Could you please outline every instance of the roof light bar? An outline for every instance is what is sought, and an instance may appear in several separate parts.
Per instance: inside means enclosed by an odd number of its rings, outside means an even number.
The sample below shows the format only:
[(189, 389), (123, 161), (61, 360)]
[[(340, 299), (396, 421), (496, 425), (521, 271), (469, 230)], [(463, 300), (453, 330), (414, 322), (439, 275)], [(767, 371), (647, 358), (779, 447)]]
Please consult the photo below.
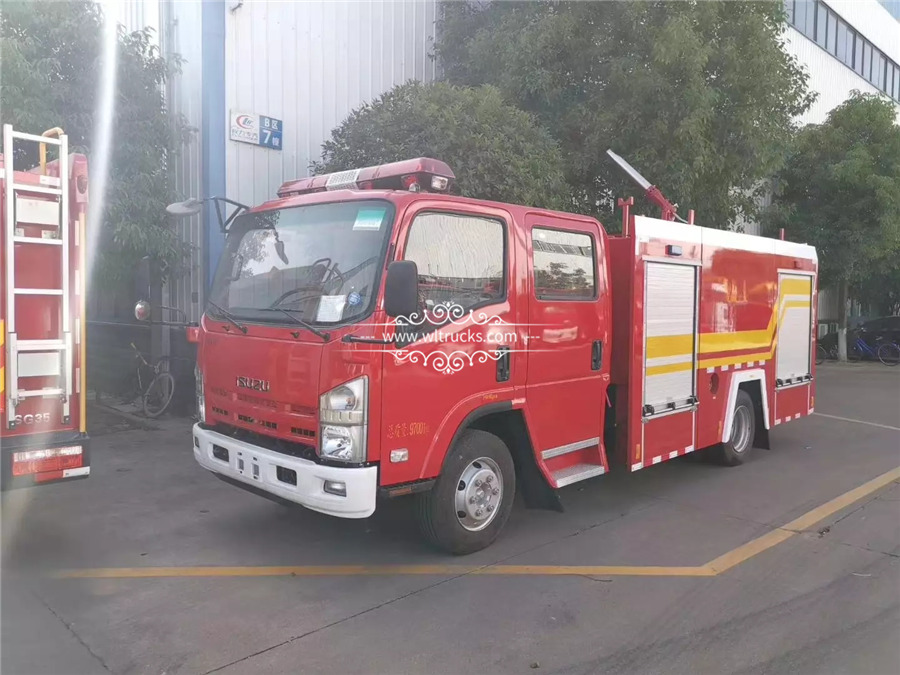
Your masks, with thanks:
[(377, 189), (443, 192), (449, 191), (455, 176), (453, 172), (446, 163), (430, 158), (418, 158), (393, 163), (338, 172), (285, 182), (278, 191), (279, 198), (319, 192), (346, 189), (356, 190)]

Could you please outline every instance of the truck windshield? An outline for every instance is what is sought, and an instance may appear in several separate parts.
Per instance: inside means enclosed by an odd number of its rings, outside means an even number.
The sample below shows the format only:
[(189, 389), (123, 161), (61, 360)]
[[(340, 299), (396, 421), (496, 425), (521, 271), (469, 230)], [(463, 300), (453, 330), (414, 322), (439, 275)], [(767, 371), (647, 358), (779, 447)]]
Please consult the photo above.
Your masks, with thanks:
[(394, 211), (390, 201), (368, 200), (303, 206), (246, 214), (236, 219), (229, 232), (226, 248), (217, 270), (210, 298), (216, 304), (236, 317), (252, 321), (292, 323), (291, 316), (312, 324), (335, 324), (362, 318), (372, 310)]

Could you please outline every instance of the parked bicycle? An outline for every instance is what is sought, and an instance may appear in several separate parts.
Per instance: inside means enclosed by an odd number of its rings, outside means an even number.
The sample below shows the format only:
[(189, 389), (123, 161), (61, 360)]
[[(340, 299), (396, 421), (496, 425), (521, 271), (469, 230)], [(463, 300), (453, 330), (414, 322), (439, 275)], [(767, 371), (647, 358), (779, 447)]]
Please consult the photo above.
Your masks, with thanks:
[[(895, 366), (900, 364), (900, 346), (895, 342), (878, 339), (874, 347), (870, 345), (860, 337), (856, 337), (853, 343), (849, 345), (847, 355), (848, 361), (855, 362), (865, 358), (870, 359), (876, 359), (886, 366)], [(816, 364), (821, 365), (826, 360), (838, 360), (838, 355), (837, 345), (833, 346), (829, 349), (818, 343), (816, 351)]]
[(169, 371), (169, 357), (162, 357), (152, 364), (148, 361), (135, 345), (130, 343), (136, 354), (136, 394), (140, 397), (145, 415), (151, 418), (156, 418), (165, 412), (172, 400), (175, 389), (175, 379)]

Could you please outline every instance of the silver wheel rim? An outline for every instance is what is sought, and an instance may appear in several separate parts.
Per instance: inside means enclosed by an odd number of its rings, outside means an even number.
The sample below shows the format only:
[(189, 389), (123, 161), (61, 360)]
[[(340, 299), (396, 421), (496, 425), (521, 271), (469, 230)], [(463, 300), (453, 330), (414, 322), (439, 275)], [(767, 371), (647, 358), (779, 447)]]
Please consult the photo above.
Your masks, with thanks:
[(744, 406), (740, 406), (735, 411), (732, 430), (732, 446), (735, 452), (742, 453), (746, 450), (750, 442), (750, 410)]
[(471, 462), (463, 471), (457, 483), (455, 502), (456, 515), (461, 526), (465, 529), (473, 532), (482, 530), (488, 526), (497, 515), (503, 496), (503, 480), (501, 471), (495, 461), (484, 456)]

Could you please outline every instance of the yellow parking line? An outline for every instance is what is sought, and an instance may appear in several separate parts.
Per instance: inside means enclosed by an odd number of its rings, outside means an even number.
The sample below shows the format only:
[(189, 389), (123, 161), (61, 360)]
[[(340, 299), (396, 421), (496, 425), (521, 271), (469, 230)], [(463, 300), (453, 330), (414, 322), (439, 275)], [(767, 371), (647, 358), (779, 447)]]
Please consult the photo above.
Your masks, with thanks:
[(707, 577), (716, 576), (799, 534), (819, 522), (891, 483), (900, 480), (900, 466), (813, 509), (800, 517), (753, 540), (701, 566), (601, 566), (579, 565), (503, 565), (477, 566), (455, 565), (330, 565), (308, 566), (230, 566), (102, 568), (67, 570), (57, 573), (56, 577), (70, 579), (180, 578), (190, 577), (351, 576), (417, 575), (444, 576), (475, 575), (508, 576), (522, 575), (537, 576), (645, 576), (668, 577)]
[(894, 481), (900, 480), (900, 466), (881, 475), (870, 481), (835, 498), (778, 528), (709, 562), (706, 566), (715, 574), (719, 574), (751, 558), (804, 531), (821, 521)]

